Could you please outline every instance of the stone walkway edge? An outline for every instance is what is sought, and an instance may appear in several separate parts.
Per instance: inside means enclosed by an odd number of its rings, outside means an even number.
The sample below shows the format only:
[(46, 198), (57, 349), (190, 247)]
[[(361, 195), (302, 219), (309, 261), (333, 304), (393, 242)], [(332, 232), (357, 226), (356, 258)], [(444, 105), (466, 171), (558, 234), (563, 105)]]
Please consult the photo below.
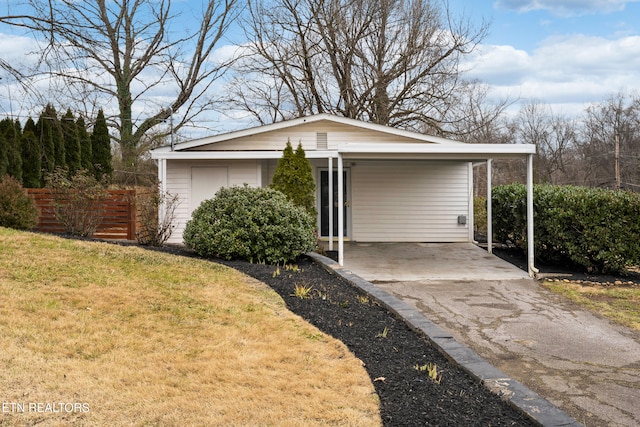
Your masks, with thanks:
[(557, 407), (528, 388), (518, 381), (511, 378), (506, 374), (489, 363), (469, 348), (459, 343), (447, 332), (429, 320), (409, 305), (353, 273), (328, 257), (313, 252), (306, 254), (329, 271), (337, 274), (376, 300), (385, 307), (405, 321), (412, 329), (426, 336), (444, 356), (467, 372), (474, 378), (481, 382), (490, 390), (508, 402), (535, 422), (545, 427), (566, 426), (583, 426), (579, 422)]

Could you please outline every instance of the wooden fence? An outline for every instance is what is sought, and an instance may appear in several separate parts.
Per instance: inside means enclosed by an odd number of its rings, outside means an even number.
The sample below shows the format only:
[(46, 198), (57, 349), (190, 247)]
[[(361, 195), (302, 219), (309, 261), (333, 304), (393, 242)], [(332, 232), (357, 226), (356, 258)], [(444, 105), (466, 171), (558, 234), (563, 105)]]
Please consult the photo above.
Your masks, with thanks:
[[(108, 190), (108, 196), (104, 201), (101, 207), (104, 214), (101, 222), (97, 230), (92, 237), (107, 239), (135, 240), (136, 236), (136, 225), (135, 190)], [(53, 194), (51, 189), (27, 189), (28, 194), (34, 199), (39, 213), (39, 220), (35, 230), (44, 232), (61, 234), (65, 233), (64, 226), (57, 219), (55, 215)]]

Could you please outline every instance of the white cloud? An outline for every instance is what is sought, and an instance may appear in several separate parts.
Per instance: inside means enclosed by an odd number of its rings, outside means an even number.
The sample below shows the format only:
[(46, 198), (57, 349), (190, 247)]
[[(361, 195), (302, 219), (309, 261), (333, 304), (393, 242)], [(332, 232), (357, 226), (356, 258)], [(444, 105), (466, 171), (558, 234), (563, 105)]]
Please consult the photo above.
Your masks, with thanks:
[(538, 48), (531, 52), (516, 49), (510, 46), (500, 46), (482, 45), (466, 65), (470, 68), (469, 77), (478, 78), (492, 87), (494, 95), (501, 97), (520, 98), (524, 100), (537, 99), (561, 109), (568, 113), (579, 113), (587, 103), (600, 102), (620, 90), (640, 90), (640, 36), (633, 36), (614, 39), (580, 35), (568, 36), (545, 39)]
[(596, 13), (609, 13), (624, 10), (627, 4), (636, 2), (640, 0), (495, 0), (494, 7), (500, 9), (512, 10), (523, 13), (539, 10), (546, 10), (555, 15), (562, 16), (572, 16)]

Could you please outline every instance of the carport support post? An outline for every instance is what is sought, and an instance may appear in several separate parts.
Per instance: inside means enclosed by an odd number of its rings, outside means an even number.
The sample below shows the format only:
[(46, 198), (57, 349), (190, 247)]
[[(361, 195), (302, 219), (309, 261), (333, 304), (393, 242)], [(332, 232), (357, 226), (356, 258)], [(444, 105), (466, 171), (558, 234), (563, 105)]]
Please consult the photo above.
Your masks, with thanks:
[(487, 219), (487, 247), (488, 253), (492, 254), (492, 159), (487, 159), (486, 167), (487, 179), (486, 177), (487, 190), (486, 194), (487, 200), (486, 199)]
[(334, 219), (333, 214), (333, 203), (334, 205), (333, 196), (333, 175), (332, 171), (333, 163), (331, 155), (328, 158), (328, 229), (329, 245), (328, 250), (331, 251), (333, 250), (333, 223)]
[(534, 277), (538, 271), (534, 265), (535, 258), (534, 253), (534, 220), (533, 197), (533, 154), (529, 154), (527, 161), (527, 232), (528, 254), (528, 271), (530, 277)]
[(338, 262), (340, 266), (344, 265), (344, 209), (343, 178), (343, 161), (342, 154), (338, 152), (337, 159), (338, 190)]

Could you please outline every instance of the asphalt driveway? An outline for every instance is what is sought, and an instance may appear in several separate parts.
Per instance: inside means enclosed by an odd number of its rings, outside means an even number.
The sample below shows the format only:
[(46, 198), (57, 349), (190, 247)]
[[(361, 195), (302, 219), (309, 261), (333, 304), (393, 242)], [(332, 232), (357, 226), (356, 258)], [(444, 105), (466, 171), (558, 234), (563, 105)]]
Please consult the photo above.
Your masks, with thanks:
[(640, 333), (615, 325), (546, 290), (538, 281), (529, 278), (525, 272), (471, 244), (365, 244), (351, 243), (345, 246), (345, 268), (418, 310), (422, 315), (447, 331), (459, 342), (467, 346), (493, 365), (525, 385), (587, 426), (640, 426)]

